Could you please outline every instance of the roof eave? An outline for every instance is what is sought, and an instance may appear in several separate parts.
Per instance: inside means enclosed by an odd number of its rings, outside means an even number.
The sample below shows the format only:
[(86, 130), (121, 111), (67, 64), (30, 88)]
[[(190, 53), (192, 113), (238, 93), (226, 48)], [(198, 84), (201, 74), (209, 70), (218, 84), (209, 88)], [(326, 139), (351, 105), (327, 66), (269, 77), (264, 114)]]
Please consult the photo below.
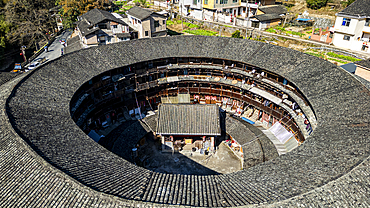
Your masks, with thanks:
[(359, 19), (370, 18), (370, 16), (364, 16), (349, 14), (337, 13), (336, 16), (341, 17), (348, 17), (356, 19)]

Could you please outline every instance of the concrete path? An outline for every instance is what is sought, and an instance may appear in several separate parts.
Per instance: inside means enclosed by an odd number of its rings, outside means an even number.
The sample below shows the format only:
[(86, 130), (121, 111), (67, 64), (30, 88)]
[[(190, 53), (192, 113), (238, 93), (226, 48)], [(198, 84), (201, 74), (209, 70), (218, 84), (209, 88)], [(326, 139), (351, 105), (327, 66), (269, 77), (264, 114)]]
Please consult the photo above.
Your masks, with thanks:
[(52, 44), (47, 48), (49, 48), (48, 52), (43, 51), (42, 53), (26, 66), (27, 68), (29, 64), (42, 59), (45, 58), (46, 58), (47, 61), (43, 63), (53, 60), (61, 56), (61, 49), (64, 47), (59, 41), (62, 39), (68, 40), (67, 39), (70, 35), (71, 37), (72, 31), (68, 30), (64, 30), (60, 35), (56, 37)]

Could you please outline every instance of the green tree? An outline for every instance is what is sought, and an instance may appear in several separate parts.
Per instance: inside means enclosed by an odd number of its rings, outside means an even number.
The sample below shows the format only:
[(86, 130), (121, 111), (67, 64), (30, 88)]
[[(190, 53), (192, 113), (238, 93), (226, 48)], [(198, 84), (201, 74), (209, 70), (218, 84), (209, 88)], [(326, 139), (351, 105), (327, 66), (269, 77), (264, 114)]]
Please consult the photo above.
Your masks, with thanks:
[(316, 10), (326, 6), (328, 0), (306, 0), (307, 6), (309, 8), (314, 9)]
[(356, 0), (348, 0), (346, 1), (342, 1), (341, 4), (345, 7), (347, 7), (355, 1)]
[(7, 35), (10, 31), (11, 27), (10, 23), (6, 22), (3, 17), (0, 17), (0, 48), (1, 46), (4, 50), (7, 44)]
[(49, 34), (52, 33), (55, 26), (55, 20), (50, 16), (49, 9), (53, 7), (55, 2), (52, 0), (9, 0), (5, 7), (5, 20), (12, 25), (9, 32), (7, 34), (8, 39), (11, 44), (21, 45), (25, 45), (29, 46), (42, 39), (49, 41)]
[(134, 0), (134, 2), (136, 6), (140, 6), (146, 8), (148, 7), (148, 2), (145, 0)]
[(107, 0), (57, 0), (56, 4), (62, 6), (61, 10), (61, 14), (63, 19), (63, 23), (64, 27), (69, 28), (73, 27), (73, 23), (77, 21), (77, 17), (95, 8), (101, 9), (104, 10), (109, 10), (112, 8), (113, 4), (111, 1)]

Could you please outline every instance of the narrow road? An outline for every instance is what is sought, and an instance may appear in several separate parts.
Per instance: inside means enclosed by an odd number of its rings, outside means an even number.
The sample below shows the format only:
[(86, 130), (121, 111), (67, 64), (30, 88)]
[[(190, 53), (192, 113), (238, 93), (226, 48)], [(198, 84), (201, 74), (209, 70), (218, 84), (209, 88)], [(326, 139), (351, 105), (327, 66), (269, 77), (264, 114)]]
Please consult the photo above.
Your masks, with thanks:
[[(61, 56), (61, 49), (65, 47), (59, 42), (59, 41), (63, 39), (67, 40), (67, 39), (72, 33), (72, 31), (68, 30), (64, 30), (60, 35), (56, 37), (52, 44), (50, 44), (48, 48), (48, 52), (43, 51), (40, 55), (31, 62), (32, 63), (41, 59), (46, 58), (47, 61), (50, 61), (55, 59)], [(25, 66), (28, 67), (29, 65), (29, 64)], [(44, 63), (46, 63), (45, 61)]]

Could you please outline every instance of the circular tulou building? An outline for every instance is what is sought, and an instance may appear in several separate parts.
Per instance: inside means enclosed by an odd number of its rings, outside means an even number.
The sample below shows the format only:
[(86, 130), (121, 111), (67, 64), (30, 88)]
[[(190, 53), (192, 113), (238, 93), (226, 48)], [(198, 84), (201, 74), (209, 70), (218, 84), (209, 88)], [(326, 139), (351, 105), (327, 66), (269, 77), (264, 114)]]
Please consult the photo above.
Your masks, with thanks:
[[(50, 62), (33, 71), (13, 78), (0, 86), (1, 121), (0, 132), (0, 207), (231, 207), (306, 207), (369, 207), (370, 163), (370, 98), (369, 83), (363, 82), (340, 68), (324, 60), (292, 50), (259, 42), (237, 39), (194, 36), (171, 37), (136, 40), (76, 51)], [(187, 166), (175, 158), (178, 169), (171, 171), (152, 167), (154, 156), (141, 155), (143, 149), (152, 140), (161, 146), (159, 155), (185, 155), (194, 166)], [(231, 160), (217, 159), (222, 148), (229, 152), (236, 160), (237, 170), (226, 171), (214, 169), (204, 162), (213, 157), (231, 167)], [(190, 158), (198, 155), (206, 159), (196, 163)], [(104, 138), (97, 134), (111, 128)]]

